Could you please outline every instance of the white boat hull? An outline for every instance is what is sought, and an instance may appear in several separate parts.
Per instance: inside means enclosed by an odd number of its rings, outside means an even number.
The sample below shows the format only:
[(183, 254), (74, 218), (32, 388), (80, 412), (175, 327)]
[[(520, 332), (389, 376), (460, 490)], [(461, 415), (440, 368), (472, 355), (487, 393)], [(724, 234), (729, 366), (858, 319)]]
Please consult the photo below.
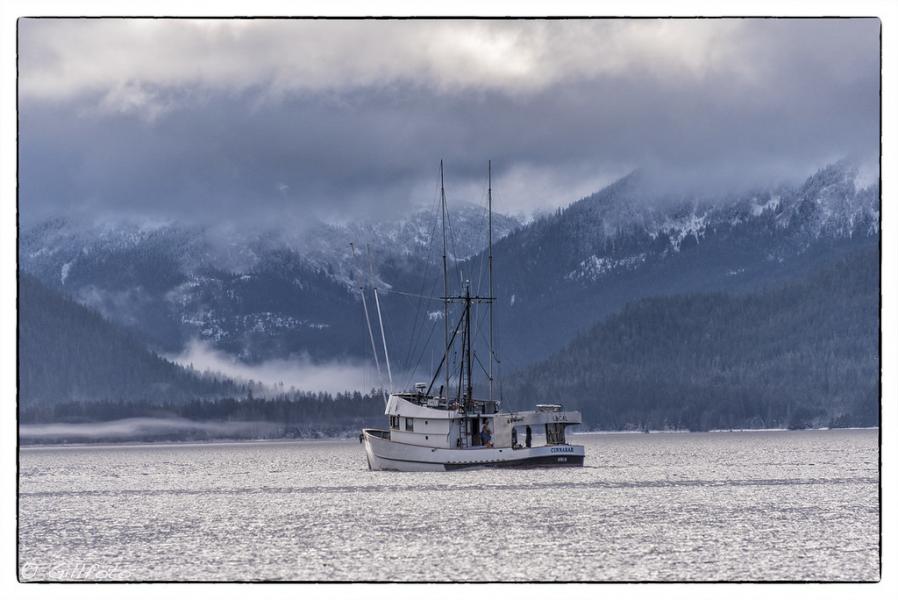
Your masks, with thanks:
[(389, 440), (389, 432), (380, 430), (364, 429), (363, 440), (370, 470), (407, 471), (444, 471), (483, 468), (522, 468), (582, 466), (585, 454), (584, 446), (564, 444), (514, 449), (477, 447), (456, 449), (426, 447)]

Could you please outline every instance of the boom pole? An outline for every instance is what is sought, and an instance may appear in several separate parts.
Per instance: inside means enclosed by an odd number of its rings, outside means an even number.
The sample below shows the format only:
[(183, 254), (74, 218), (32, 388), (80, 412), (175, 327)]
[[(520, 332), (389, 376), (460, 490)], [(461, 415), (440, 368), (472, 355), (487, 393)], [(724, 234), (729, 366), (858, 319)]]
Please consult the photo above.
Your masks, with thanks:
[(385, 334), (382, 317), (377, 289), (375, 286), (374, 291), (374, 295), (380, 328), (385, 358), (386, 365), (390, 387), (390, 392), (394, 392), (393, 383), (389, 357), (385, 338)]
[(370, 246), (366, 244), (366, 249), (368, 254), (370, 274), (378, 318), (384, 353), (390, 389), (390, 393), (394, 392), (392, 376), (383, 323), (377, 288), (374, 277), (373, 262), (371, 257)]
[[(361, 277), (360, 278), (359, 291), (361, 298), (371, 345), (374, 359), (378, 375), (378, 379), (381, 384), (383, 381), (382, 374), (379, 360), (370, 319), (363, 285)], [(354, 243), (350, 242), (350, 246), (352, 250), (353, 260), (355, 257), (355, 248)], [(388, 394), (386, 390), (384, 390), (384, 397), (385, 403), (388, 399)]]

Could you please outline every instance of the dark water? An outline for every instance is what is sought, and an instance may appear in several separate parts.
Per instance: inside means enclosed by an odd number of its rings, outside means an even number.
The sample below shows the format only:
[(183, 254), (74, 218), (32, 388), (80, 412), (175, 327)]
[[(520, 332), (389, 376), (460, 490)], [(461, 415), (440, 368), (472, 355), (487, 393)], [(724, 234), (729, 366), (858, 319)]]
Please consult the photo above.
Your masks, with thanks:
[(369, 472), (358, 441), (26, 448), (20, 452), (20, 574), (24, 579), (261, 580), (874, 580), (879, 578), (878, 434), (877, 430), (682, 434), (584, 434), (575, 439), (587, 446), (586, 468), (434, 473)]

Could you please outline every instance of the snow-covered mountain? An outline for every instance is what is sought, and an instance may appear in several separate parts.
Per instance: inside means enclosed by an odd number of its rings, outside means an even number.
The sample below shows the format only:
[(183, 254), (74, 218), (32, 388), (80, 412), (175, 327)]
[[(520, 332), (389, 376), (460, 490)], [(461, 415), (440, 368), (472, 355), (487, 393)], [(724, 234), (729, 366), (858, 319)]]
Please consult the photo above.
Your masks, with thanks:
[[(398, 273), (420, 272), (422, 264), (435, 256), (431, 238), (439, 217), (431, 210), (421, 210), (399, 221), (372, 221), (335, 225), (315, 221), (298, 230), (187, 226), (173, 223), (123, 221), (92, 223), (53, 219), (24, 231), (20, 241), (20, 266), (50, 286), (56, 287), (115, 322), (131, 328), (160, 350), (177, 353), (189, 339), (203, 339), (248, 361), (300, 353), (318, 357), (361, 353), (356, 318), (361, 316), (355, 284), (360, 280), (388, 289)], [(450, 251), (459, 261), (480, 251), (486, 244), (486, 213), (483, 207), (466, 204), (452, 207), (453, 235)], [(521, 224), (515, 218), (493, 214), (494, 239), (500, 239)]]
[[(506, 304), (498, 311), (507, 360), (522, 365), (555, 351), (580, 331), (636, 299), (650, 296), (709, 291), (747, 291), (789, 279), (832, 260), (858, 246), (879, 244), (879, 185), (860, 186), (857, 169), (842, 161), (818, 171), (797, 187), (778, 186), (729, 197), (700, 197), (658, 193), (656, 181), (650, 184), (640, 172), (633, 173), (604, 189), (507, 236), (494, 248), (498, 292)], [(523, 331), (517, 324), (527, 323)]]
[[(387, 262), (434, 261), (441, 252), (440, 214), (432, 210), (419, 210), (403, 220), (365, 221), (336, 225), (319, 224), (315, 227), (291, 235), (286, 244), (297, 249), (310, 264), (330, 270), (337, 279), (351, 285), (361, 277), (370, 278), (369, 272), (373, 265), (378, 284), (387, 287), (391, 286), (391, 281), (384, 281), (377, 267)], [(448, 255), (451, 261), (464, 260), (482, 251), (487, 245), (487, 213), (484, 207), (466, 203), (451, 206)], [(493, 212), (493, 229), (494, 241), (499, 240), (522, 225), (516, 218)]]
[[(863, 238), (878, 235), (880, 205), (876, 186), (858, 187), (856, 169), (845, 163), (832, 165), (816, 173), (797, 189), (780, 187), (731, 198), (640, 198), (640, 173), (634, 173), (614, 186), (571, 206), (562, 220), (601, 224), (580, 238), (581, 254), (595, 249), (596, 253), (586, 255), (566, 277), (575, 280), (595, 280), (620, 270), (634, 270), (651, 258), (663, 258), (680, 252), (686, 246), (701, 244), (707, 238), (739, 231), (770, 234), (777, 241), (768, 248), (770, 259), (782, 261), (790, 254), (803, 252), (822, 238), (838, 239)], [(641, 252), (627, 254), (616, 249), (628, 249), (635, 244)]]
[[(199, 339), (250, 362), (299, 354), (318, 359), (367, 356), (370, 351), (356, 283), (374, 281), (379, 288), (392, 352), (410, 359), (430, 354), (420, 344), (442, 314), (397, 291), (427, 292), (427, 285), (439, 285), (439, 236), (438, 214), (423, 210), (402, 221), (365, 222), (336, 225), (313, 222), (297, 230), (263, 230), (191, 227), (172, 223), (83, 224), (57, 218), (24, 231), (20, 239), (20, 267), (143, 337), (154, 349), (178, 353), (190, 339)], [(879, 191), (877, 185), (860, 186), (856, 169), (843, 162), (821, 169), (799, 186), (775, 186), (729, 197), (701, 197), (660, 193), (638, 171), (558, 212), (523, 225), (511, 218), (494, 214), (497, 331), (505, 369), (523, 365), (557, 350), (579, 332), (631, 301), (649, 296), (706, 291), (746, 291), (795, 277), (860, 245), (879, 244)], [(464, 205), (451, 207), (450, 254), (464, 274), (450, 279), (482, 282), (486, 228), (484, 208)]]

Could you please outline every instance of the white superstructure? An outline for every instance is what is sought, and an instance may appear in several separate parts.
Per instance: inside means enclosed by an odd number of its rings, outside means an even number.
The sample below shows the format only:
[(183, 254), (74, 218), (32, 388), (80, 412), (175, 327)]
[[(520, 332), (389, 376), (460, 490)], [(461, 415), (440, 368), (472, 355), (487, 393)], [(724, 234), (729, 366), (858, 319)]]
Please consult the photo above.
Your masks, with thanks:
[[(521, 468), (555, 466), (583, 466), (584, 447), (566, 443), (565, 427), (582, 422), (578, 411), (563, 411), (559, 405), (542, 406), (533, 411), (508, 412), (496, 410), (495, 402), (476, 401), (466, 409), (442, 398), (415, 393), (391, 394), (385, 413), (389, 418), (390, 427), (386, 430), (364, 429), (363, 436), (369, 467), (373, 470), (436, 471), (490, 467)], [(485, 425), (491, 438), (487, 446), (482, 438)], [(534, 445), (535, 439), (544, 440), (542, 445)]]

